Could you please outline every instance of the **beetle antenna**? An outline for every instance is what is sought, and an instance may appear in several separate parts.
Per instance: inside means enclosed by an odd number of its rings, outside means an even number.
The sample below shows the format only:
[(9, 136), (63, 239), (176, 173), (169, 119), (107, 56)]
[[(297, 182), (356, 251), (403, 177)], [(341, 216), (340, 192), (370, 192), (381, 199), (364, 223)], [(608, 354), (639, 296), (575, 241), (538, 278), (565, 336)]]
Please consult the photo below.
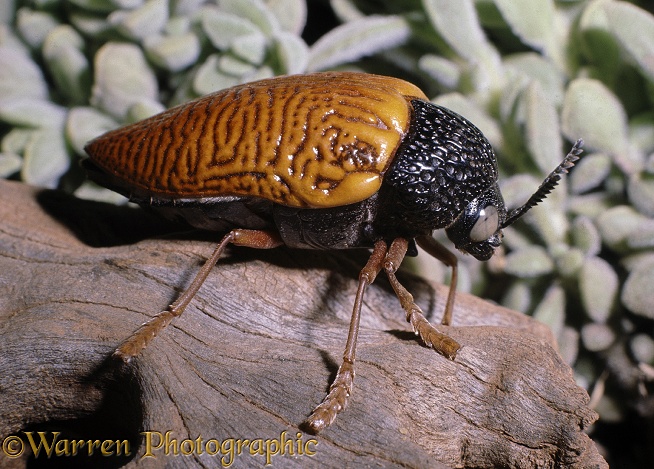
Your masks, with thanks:
[(545, 199), (548, 194), (553, 190), (560, 180), (562, 175), (568, 173), (579, 159), (582, 152), (583, 139), (578, 139), (570, 151), (556, 169), (549, 174), (537, 190), (524, 205), (515, 209), (511, 210), (501, 228), (505, 228), (513, 223), (530, 209)]

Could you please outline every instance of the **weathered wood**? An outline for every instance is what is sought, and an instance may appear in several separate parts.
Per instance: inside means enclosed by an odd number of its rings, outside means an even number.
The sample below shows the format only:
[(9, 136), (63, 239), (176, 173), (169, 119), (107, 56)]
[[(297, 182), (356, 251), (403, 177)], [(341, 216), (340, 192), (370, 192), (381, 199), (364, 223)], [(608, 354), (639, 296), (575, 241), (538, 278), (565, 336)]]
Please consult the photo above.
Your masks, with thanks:
[[(144, 431), (171, 432), (169, 437), (181, 440), (280, 439), (283, 433), (297, 445), (297, 431), (316, 455), (274, 455), (273, 465), (287, 467), (351, 467), (355, 466), (452, 467), (607, 467), (584, 430), (596, 419), (585, 392), (576, 386), (571, 372), (556, 352), (548, 329), (527, 317), (464, 294), (458, 294), (453, 326), (445, 329), (464, 346), (452, 362), (417, 343), (404, 320), (404, 314), (382, 274), (366, 295), (357, 355), (357, 378), (349, 406), (332, 426), (315, 438), (297, 428), (324, 396), (342, 354), (359, 270), (365, 261), (365, 253), (306, 252), (280, 248), (266, 252), (235, 248), (215, 269), (186, 312), (168, 328), (130, 365), (121, 365), (110, 357), (114, 348), (147, 318), (164, 308), (187, 283), (214, 246), (206, 240), (170, 234), (170, 226), (139, 209), (83, 201), (52, 191), (43, 191), (12, 182), (0, 182), (0, 438), (16, 435), (29, 445), (26, 431), (62, 431), (59, 440), (130, 440), (131, 457), (97, 457), (93, 463), (111, 467), (212, 467), (220, 464), (219, 456), (204, 454), (175, 455), (153, 450), (154, 457), (142, 458), (146, 447)], [(429, 316), (438, 322), (447, 289), (404, 274), (400, 277)], [(234, 457), (233, 468), (264, 464), (264, 456), (245, 453)], [(17, 460), (0, 453), (0, 466), (25, 467), (28, 450)]]

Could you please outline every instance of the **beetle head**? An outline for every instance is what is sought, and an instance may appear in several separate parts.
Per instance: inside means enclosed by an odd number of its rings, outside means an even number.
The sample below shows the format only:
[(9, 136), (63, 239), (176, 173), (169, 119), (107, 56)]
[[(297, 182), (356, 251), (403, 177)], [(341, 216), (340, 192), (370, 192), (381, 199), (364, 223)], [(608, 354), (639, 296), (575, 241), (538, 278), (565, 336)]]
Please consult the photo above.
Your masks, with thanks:
[(579, 139), (561, 163), (550, 173), (537, 190), (524, 205), (512, 210), (507, 214), (497, 182), (478, 197), (473, 199), (446, 230), (447, 235), (459, 250), (471, 254), (479, 260), (486, 260), (490, 258), (495, 250), (501, 243), (502, 229), (512, 224), (534, 206), (543, 200), (558, 183), (562, 175), (569, 172), (579, 158), (582, 151), (583, 140)]
[(459, 250), (470, 254), (479, 260), (487, 260), (493, 255), (494, 251), (501, 243), (501, 229), (506, 218), (506, 209), (497, 182), (478, 197), (473, 199), (446, 230), (447, 235)]

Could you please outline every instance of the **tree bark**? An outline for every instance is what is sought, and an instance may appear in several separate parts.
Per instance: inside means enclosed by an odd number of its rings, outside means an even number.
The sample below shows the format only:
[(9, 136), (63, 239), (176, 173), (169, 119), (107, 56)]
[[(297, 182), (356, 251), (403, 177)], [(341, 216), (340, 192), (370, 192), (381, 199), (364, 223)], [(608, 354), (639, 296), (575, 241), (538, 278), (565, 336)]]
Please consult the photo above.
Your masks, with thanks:
[[(348, 407), (327, 430), (314, 437), (299, 427), (324, 396), (342, 357), (359, 270), (365, 263), (367, 253), (302, 251), (280, 248), (265, 252), (233, 247), (218, 264), (187, 309), (133, 361), (125, 365), (110, 357), (116, 346), (149, 317), (165, 308), (187, 285), (218, 239), (214, 234), (183, 232), (142, 209), (79, 200), (55, 191), (37, 189), (14, 182), (0, 181), (0, 437), (3, 443), (0, 467), (27, 467), (32, 444), (57, 441), (60, 452), (51, 454), (50, 461), (73, 467), (214, 467), (232, 462), (232, 467), (262, 466), (277, 442), (278, 454), (270, 455), (273, 465), (287, 467), (608, 467), (584, 431), (597, 417), (584, 390), (576, 386), (571, 369), (560, 358), (549, 330), (530, 318), (459, 292), (452, 327), (442, 328), (463, 346), (453, 362), (420, 345), (411, 333), (398, 301), (382, 273), (365, 295), (357, 354), (357, 376)], [(399, 277), (434, 324), (440, 321), (447, 289), (404, 273)], [(98, 441), (128, 441), (101, 454)], [(168, 433), (169, 445), (156, 449), (152, 446)], [(36, 463), (44, 461), (47, 448), (42, 444)], [(9, 455), (23, 443), (24, 452), (15, 459)], [(78, 456), (69, 455), (76, 443)]]

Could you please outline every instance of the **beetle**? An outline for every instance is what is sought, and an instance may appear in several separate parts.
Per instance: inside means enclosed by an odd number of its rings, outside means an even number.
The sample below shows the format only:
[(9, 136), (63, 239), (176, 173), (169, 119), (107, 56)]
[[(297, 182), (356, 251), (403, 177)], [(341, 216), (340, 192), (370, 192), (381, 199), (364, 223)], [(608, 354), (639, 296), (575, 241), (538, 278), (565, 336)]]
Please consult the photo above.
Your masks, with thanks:
[(487, 261), (501, 243), (502, 231), (545, 197), (580, 157), (583, 141), (579, 141), (524, 205), (507, 213), (498, 184), (498, 166), (493, 149), (480, 130), (462, 116), (430, 102), (418, 87), (396, 78), (353, 72), (325, 72), (266, 79), (219, 91), (95, 138), (84, 147), (89, 156), (83, 163), (90, 178), (145, 207), (153, 207), (169, 217), (181, 217), (196, 228), (226, 233), (187, 289), (169, 307), (144, 324), (117, 348), (114, 355), (127, 361), (138, 355), (153, 337), (183, 312), (229, 244), (265, 249), (284, 245), (294, 248), (332, 249), (371, 248), (371, 256), (361, 271), (342, 363), (326, 397), (305, 422), (314, 433), (328, 427), (346, 404), (353, 387), (356, 346), (363, 294), (379, 272), (384, 269), (415, 333), (426, 345), (453, 360), (461, 345), (429, 323), (409, 292), (398, 282), (395, 273), (406, 254), (417, 255), (416, 244), (451, 268), (451, 282), (441, 324), (451, 324), (457, 279), (457, 257), (432, 237), (432, 231), (443, 228), (457, 249)]

